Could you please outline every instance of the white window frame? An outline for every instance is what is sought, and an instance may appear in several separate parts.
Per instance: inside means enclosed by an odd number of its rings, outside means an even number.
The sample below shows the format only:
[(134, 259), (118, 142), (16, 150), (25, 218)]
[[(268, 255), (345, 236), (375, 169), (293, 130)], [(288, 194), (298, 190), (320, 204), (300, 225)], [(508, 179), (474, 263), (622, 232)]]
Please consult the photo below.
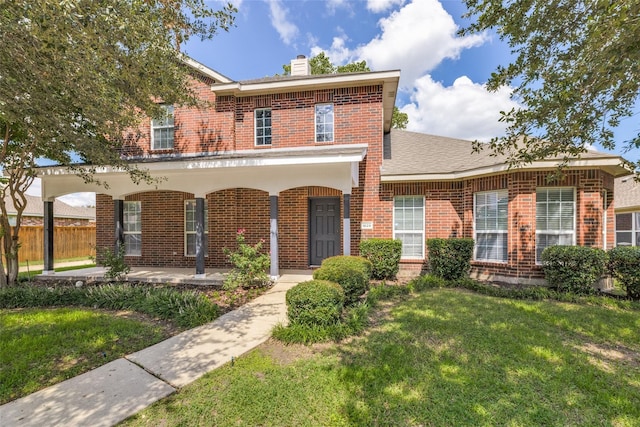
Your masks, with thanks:
[[(538, 257), (538, 248), (539, 236), (544, 235), (570, 235), (571, 239), (569, 246), (576, 246), (577, 224), (577, 218), (576, 187), (541, 187), (536, 189), (536, 240), (535, 244), (536, 264), (541, 264), (541, 261)], [(569, 190), (567, 189), (572, 189), (572, 199), (573, 219), (572, 217), (573, 225), (573, 229), (570, 233), (568, 230), (542, 230), (537, 227), (538, 219), (538, 202), (537, 198), (540, 191)], [(562, 201), (559, 203), (566, 203)]]
[[(631, 246), (638, 246), (637, 244), (640, 239), (640, 211), (629, 211), (627, 212), (620, 212), (615, 214), (615, 246), (619, 246), (618, 239), (618, 233), (631, 233)], [(618, 230), (618, 215), (625, 215), (630, 213), (631, 217), (631, 230)], [(625, 244), (624, 246), (629, 246)]]
[[(141, 201), (123, 201), (123, 232), (125, 252), (125, 256), (142, 256), (142, 222)], [(131, 246), (127, 241), (129, 236), (138, 236), (140, 244), (140, 248), (139, 252), (133, 252)], [(135, 222), (130, 220), (135, 217)]]
[[(272, 108), (260, 108), (254, 110), (254, 136), (255, 146), (272, 146)], [(258, 117), (258, 112), (267, 112), (269, 113), (268, 117)], [(267, 126), (264, 121), (269, 120), (269, 125)], [(262, 130), (263, 134), (259, 135), (259, 130)], [(262, 125), (259, 125), (259, 120), (262, 120)], [(268, 130), (268, 136), (266, 133)]]
[[(151, 150), (172, 150), (175, 145), (175, 115), (174, 105), (161, 105), (161, 107), (164, 111), (164, 115), (162, 119), (151, 119)], [(169, 129), (173, 130), (173, 136), (171, 140), (171, 145), (164, 147), (157, 147), (156, 144), (155, 131), (164, 129)]]
[[(314, 109), (314, 123), (315, 143), (330, 143), (334, 142), (335, 138), (335, 108), (333, 103), (322, 103), (320, 104), (315, 104)], [(331, 106), (331, 113), (330, 111), (331, 121), (324, 119), (330, 114), (319, 112), (319, 108), (326, 107)], [(330, 124), (331, 126), (331, 132), (327, 132), (326, 127)], [(320, 123), (318, 119), (322, 116), (323, 120)], [(330, 139), (326, 139), (327, 135), (330, 135)], [(323, 138), (319, 138), (320, 135), (323, 135)], [(323, 129), (320, 132), (319, 129)]]
[[(486, 191), (474, 193), (473, 219), (474, 227), (474, 239), (476, 243), (474, 246), (474, 261), (498, 263), (504, 264), (508, 262), (508, 228), (509, 222), (508, 212), (509, 208), (508, 203), (508, 189), (502, 189), (500, 190)], [(505, 225), (504, 229), (495, 228), (495, 229), (478, 230), (477, 223), (479, 210), (478, 203), (478, 196), (489, 194), (495, 194), (496, 198), (496, 203), (491, 205), (495, 207), (497, 213), (501, 212), (500, 211), (498, 202), (502, 199), (507, 199), (506, 210)], [(506, 236), (506, 244), (502, 251), (504, 258), (478, 258), (478, 249), (479, 235), (497, 234), (502, 236)], [(490, 206), (486, 202), (483, 206)]]
[[(420, 249), (421, 247), (421, 252), (419, 256), (412, 255), (411, 257), (404, 254), (404, 241), (403, 243), (401, 259), (409, 260), (413, 259), (418, 260), (423, 260), (425, 256), (425, 209), (426, 209), (424, 196), (395, 196), (393, 202), (393, 238), (403, 240), (399, 237), (404, 234), (421, 234), (420, 242), (421, 241)], [(422, 225), (421, 229), (417, 230), (399, 229), (396, 228), (396, 200), (400, 199), (421, 199), (422, 203), (421, 211)]]
[[(187, 257), (196, 257), (194, 246), (194, 254), (189, 254), (188, 247), (188, 236), (192, 235), (195, 236), (196, 232), (195, 227), (196, 199), (185, 199), (184, 202), (184, 255)], [(204, 202), (205, 211), (204, 215), (205, 241), (205, 256), (208, 256), (208, 211), (208, 204), (206, 198)], [(194, 214), (193, 223), (194, 225), (193, 230), (190, 230), (188, 226), (188, 206), (193, 202), (193, 210)]]

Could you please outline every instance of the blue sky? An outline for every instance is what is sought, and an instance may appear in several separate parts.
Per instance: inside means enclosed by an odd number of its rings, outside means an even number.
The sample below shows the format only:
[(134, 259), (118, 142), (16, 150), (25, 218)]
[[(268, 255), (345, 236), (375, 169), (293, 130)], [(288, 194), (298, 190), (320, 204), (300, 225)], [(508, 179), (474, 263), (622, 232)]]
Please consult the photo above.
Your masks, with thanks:
[[(511, 88), (504, 88), (494, 93), (486, 92), (484, 84), (497, 65), (509, 63), (510, 49), (493, 34), (458, 37), (455, 32), (469, 22), (462, 18), (466, 8), (459, 0), (232, 0), (238, 9), (235, 27), (207, 41), (190, 40), (182, 50), (196, 60), (234, 80), (252, 79), (281, 73), (283, 65), (301, 53), (309, 57), (324, 51), (336, 65), (364, 59), (373, 71), (401, 69), (400, 89), (396, 102), (399, 108), (409, 115), (409, 130), (458, 138), (486, 140), (503, 133), (504, 127), (498, 122), (499, 112), (517, 105), (510, 98)], [(617, 153), (634, 160), (640, 157), (640, 150), (623, 154), (623, 142), (639, 132), (636, 116), (625, 121), (617, 135)], [(92, 195), (68, 195), (63, 200), (73, 204), (92, 203)], [(220, 8), (222, 3), (217, 0), (207, 2), (212, 8)], [(30, 193), (40, 194), (37, 184)]]

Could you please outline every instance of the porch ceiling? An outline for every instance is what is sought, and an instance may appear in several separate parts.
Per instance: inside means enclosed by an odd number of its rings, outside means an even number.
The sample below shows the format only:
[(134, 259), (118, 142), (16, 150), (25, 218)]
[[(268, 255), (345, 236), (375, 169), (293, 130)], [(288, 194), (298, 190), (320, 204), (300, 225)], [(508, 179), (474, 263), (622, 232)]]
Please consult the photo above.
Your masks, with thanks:
[(108, 188), (92, 183), (87, 183), (63, 167), (41, 167), (39, 175), (42, 179), (42, 200), (52, 200), (56, 197), (75, 192), (93, 192), (106, 194), (118, 199), (134, 193), (159, 190), (188, 192), (202, 198), (209, 193), (231, 188), (250, 188), (267, 192), (272, 195), (291, 188), (307, 186), (323, 186), (337, 189), (346, 194), (351, 194), (351, 187), (358, 187), (358, 164), (366, 157), (367, 144), (355, 144), (305, 148), (253, 150), (249, 152), (233, 152), (165, 158), (161, 157), (139, 159), (133, 164), (148, 171), (151, 177), (161, 179), (157, 184), (133, 183), (128, 174), (111, 167), (100, 167), (96, 172), (96, 179), (108, 184)]

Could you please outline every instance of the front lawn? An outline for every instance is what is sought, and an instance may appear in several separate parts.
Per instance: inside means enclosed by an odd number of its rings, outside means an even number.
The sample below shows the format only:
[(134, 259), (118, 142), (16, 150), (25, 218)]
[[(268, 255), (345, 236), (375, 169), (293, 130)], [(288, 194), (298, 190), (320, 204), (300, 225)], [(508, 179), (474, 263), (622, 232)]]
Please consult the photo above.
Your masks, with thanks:
[(88, 309), (66, 308), (54, 309), (22, 309), (0, 310), (0, 404), (10, 401), (89, 370), (161, 341), (170, 336), (172, 331), (169, 327), (145, 319), (139, 315), (131, 313), (102, 312)]
[(311, 347), (285, 346), (273, 340), (235, 361), (213, 372), (125, 422), (126, 426), (149, 425), (364, 425), (443, 425), (601, 425), (632, 426), (640, 424), (640, 311), (545, 301), (536, 302), (489, 297), (457, 289), (430, 290), (396, 305), (387, 319), (365, 335), (342, 344)]

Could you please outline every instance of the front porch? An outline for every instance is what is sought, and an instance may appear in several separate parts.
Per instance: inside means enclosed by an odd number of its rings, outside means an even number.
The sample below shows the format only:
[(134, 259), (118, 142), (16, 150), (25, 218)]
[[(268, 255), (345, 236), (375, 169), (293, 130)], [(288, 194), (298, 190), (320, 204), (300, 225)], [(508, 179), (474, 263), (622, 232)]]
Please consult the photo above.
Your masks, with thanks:
[[(229, 269), (206, 269), (203, 277), (197, 277), (193, 270), (189, 268), (162, 268), (132, 267), (130, 273), (120, 282), (132, 282), (158, 284), (182, 284), (219, 287), (223, 284)], [(101, 282), (105, 281), (104, 276), (106, 269), (98, 266), (60, 272), (53, 274), (43, 274), (36, 276), (37, 279), (48, 280), (66, 280), (74, 282), (81, 281), (84, 283)], [(292, 275), (310, 277), (313, 271), (309, 270), (282, 270), (281, 275)]]

